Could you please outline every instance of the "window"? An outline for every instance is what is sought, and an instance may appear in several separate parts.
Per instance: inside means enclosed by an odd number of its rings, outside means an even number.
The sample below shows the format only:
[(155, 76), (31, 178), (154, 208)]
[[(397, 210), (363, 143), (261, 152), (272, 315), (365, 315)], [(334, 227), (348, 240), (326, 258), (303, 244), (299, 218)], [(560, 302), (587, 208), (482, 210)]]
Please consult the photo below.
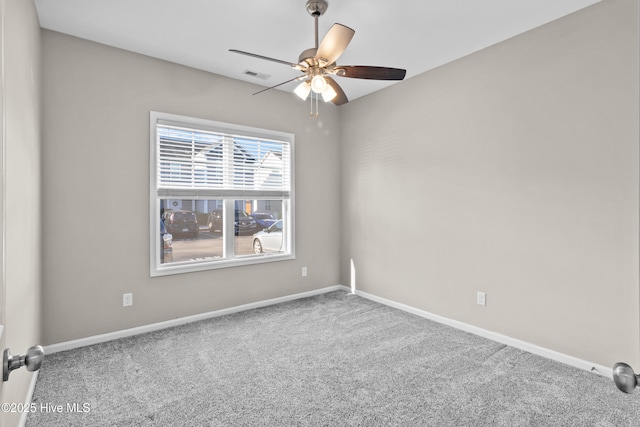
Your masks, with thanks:
[(150, 225), (151, 275), (155, 276), (275, 261), (294, 258), (293, 213), (293, 135), (284, 133), (155, 112), (151, 112), (150, 147)]

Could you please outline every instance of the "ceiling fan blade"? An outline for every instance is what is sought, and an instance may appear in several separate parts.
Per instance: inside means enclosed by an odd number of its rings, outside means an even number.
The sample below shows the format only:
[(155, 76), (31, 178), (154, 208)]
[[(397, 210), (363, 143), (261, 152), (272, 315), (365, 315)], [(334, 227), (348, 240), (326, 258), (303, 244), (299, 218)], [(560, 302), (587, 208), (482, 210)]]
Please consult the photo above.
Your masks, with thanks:
[(252, 94), (252, 95), (256, 95), (266, 91), (283, 85), (293, 81), (300, 80), (301, 80), (307, 77), (305, 76), (299, 76), (301, 77), (296, 77), (294, 78), (278, 84), (264, 89)]
[(347, 103), (348, 99), (346, 95), (342, 89), (335, 80), (325, 75), (325, 79), (329, 85), (333, 88), (336, 93), (336, 95), (332, 101), (336, 105), (342, 105)]
[(249, 56), (260, 59), (266, 60), (283, 64), (287, 65), (293, 68), (299, 68), (299, 64), (272, 58), (260, 55), (247, 52), (234, 49), (229, 49), (230, 52), (236, 53)]
[(394, 68), (369, 66), (340, 66), (335, 68), (335, 74), (342, 77), (363, 79), (386, 80), (403, 80), (406, 74), (406, 70)]
[(323, 39), (318, 47), (316, 57), (326, 60), (326, 65), (334, 63), (337, 59), (344, 51), (352, 39), (355, 32), (354, 30), (341, 24), (336, 23), (332, 26)]

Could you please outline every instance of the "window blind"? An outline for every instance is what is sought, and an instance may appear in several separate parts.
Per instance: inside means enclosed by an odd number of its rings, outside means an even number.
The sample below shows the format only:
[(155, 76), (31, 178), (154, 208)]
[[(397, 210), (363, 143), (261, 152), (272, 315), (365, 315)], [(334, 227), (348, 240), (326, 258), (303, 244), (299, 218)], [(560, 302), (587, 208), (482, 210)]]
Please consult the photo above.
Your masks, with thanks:
[(158, 122), (156, 129), (157, 190), (160, 197), (224, 198), (248, 197), (261, 199), (278, 198), (288, 198), (291, 190), (290, 151), (289, 142), (266, 138), (260, 138), (229, 133), (190, 128), (173, 124)]

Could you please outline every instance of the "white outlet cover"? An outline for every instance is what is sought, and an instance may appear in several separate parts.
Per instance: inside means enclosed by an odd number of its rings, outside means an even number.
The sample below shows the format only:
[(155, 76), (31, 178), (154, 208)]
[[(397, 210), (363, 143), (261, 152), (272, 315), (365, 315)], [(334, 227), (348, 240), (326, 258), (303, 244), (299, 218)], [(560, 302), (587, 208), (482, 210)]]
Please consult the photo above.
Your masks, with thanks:
[(485, 306), (486, 304), (486, 293), (484, 292), (477, 292), (477, 304), (480, 305)]

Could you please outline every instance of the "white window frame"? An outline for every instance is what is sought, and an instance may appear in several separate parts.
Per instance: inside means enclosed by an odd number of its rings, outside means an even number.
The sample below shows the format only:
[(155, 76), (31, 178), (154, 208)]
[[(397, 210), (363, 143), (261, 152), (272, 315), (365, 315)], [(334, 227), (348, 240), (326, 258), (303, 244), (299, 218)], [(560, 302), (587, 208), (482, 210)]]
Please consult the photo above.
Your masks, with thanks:
[[(149, 212), (150, 236), (150, 273), (151, 277), (207, 270), (272, 262), (295, 259), (294, 188), (294, 134), (220, 122), (166, 113), (150, 111), (150, 208)], [(283, 236), (287, 250), (281, 253), (234, 257), (234, 221), (224, 221), (224, 245), (225, 256), (221, 259), (170, 263), (161, 264), (159, 229), (160, 231), (160, 200), (167, 197), (167, 190), (159, 188), (158, 157), (159, 138), (157, 131), (157, 124), (167, 124), (195, 129), (251, 138), (281, 141), (289, 145), (289, 186), (288, 197), (282, 197), (283, 205), (283, 219), (286, 225)], [(185, 198), (209, 200), (214, 199), (223, 199), (225, 218), (234, 218), (235, 200), (269, 198), (252, 192), (223, 190), (224, 197), (205, 191), (192, 190), (184, 194)], [(175, 194), (182, 194), (179, 189)]]

